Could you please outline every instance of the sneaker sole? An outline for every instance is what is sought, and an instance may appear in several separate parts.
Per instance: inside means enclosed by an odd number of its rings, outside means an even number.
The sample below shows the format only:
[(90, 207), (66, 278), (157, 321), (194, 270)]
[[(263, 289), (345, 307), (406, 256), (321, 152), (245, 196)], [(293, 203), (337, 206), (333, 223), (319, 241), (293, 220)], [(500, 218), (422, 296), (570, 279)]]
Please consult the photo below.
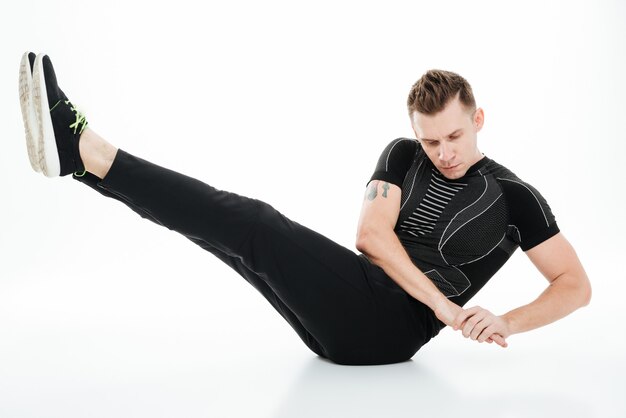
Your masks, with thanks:
[(44, 74), (42, 58), (47, 54), (38, 54), (34, 62), (33, 79), (33, 99), (37, 122), (37, 131), (38, 147), (37, 145), (38, 160), (42, 173), (48, 177), (55, 177), (60, 175), (60, 161), (50, 113), (50, 107), (48, 102), (46, 84)]
[(24, 125), (27, 149), (30, 163), (32, 168), (37, 172), (41, 171), (38, 154), (38, 139), (34, 136), (38, 133), (37, 124), (37, 118), (32, 97), (32, 90), (33, 86), (31, 69), (29, 59), (29, 52), (25, 52), (22, 56), (19, 73), (19, 90), (20, 104)]

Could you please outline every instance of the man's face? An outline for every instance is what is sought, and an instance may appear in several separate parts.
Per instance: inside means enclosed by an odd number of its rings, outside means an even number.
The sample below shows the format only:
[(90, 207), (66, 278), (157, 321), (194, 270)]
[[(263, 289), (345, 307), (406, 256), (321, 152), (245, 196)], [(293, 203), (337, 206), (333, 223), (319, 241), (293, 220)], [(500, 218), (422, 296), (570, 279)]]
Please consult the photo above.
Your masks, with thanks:
[(483, 110), (479, 108), (471, 115), (466, 112), (460, 102), (457, 95), (442, 111), (434, 115), (425, 115), (417, 112), (413, 113), (411, 120), (416, 137), (427, 155), (436, 168), (448, 179), (457, 179), (463, 176), (471, 166), (484, 157), (477, 147), (477, 133), (482, 127), (484, 120)]

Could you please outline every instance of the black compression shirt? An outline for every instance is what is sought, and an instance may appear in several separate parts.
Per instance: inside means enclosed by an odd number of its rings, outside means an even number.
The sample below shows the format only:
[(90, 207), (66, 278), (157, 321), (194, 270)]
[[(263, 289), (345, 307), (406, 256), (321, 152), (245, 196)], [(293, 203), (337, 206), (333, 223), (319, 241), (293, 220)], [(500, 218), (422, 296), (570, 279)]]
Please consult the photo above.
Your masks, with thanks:
[(548, 203), (534, 187), (518, 178), (514, 173), (486, 156), (471, 166), (463, 177), (453, 180), (446, 179), (435, 167), (423, 151), (420, 143), (416, 139), (399, 138), (390, 142), (381, 154), (370, 180), (381, 180), (398, 185), (402, 189), (400, 213), (394, 230), (413, 263), (452, 301), (461, 306), (474, 296), (520, 246), (524, 252), (560, 232)]

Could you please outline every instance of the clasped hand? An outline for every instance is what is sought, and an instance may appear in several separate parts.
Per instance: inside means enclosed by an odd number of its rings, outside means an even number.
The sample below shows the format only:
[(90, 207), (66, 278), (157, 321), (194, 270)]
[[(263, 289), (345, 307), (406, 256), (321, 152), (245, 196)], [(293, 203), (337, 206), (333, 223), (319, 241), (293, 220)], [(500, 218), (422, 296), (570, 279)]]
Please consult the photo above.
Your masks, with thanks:
[(501, 317), (493, 314), (489, 311), (478, 306), (473, 307), (468, 309), (464, 309), (448, 300), (443, 306), (438, 307), (435, 311), (436, 316), (443, 322), (455, 330), (460, 330), (464, 337), (481, 342), (486, 342), (490, 343), (494, 342), (503, 347), (509, 346), (505, 339), (511, 334), (507, 322)]

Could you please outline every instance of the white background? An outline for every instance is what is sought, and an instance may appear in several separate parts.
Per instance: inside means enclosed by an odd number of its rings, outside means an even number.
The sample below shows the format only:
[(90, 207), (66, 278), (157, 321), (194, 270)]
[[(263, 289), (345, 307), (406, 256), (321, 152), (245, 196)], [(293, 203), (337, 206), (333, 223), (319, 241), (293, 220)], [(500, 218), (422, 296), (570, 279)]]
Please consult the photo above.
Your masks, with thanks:
[[(504, 2), (332, 1), (132, 2), (118, 1), (38, 1), (6, 3), (0, 16), (0, 100), (2, 135), (0, 158), (0, 417), (349, 416), (531, 416), (620, 417), (626, 415), (623, 306), (624, 278), (624, 159), (626, 5), (621, 1)], [(267, 201), (289, 217), (354, 250), (356, 227), (366, 183), (383, 148), (393, 138), (412, 135), (404, 103), (411, 85), (430, 67), (458, 72), (469, 81), (486, 118), (478, 139), (481, 151), (539, 189), (549, 203), (565, 236), (572, 242), (593, 284), (592, 303), (562, 320), (539, 329), (510, 337), (508, 349), (474, 342), (447, 328), (406, 363), (382, 366), (338, 366), (316, 358), (260, 294), (229, 268), (182, 236), (144, 220), (117, 201), (107, 199), (68, 177), (49, 179), (30, 170), (18, 101), (18, 67), (23, 51), (49, 53), (64, 91), (87, 115), (91, 128), (122, 149), (220, 188)], [(548, 284), (520, 250), (465, 307), (480, 305), (499, 315), (533, 300)]]

